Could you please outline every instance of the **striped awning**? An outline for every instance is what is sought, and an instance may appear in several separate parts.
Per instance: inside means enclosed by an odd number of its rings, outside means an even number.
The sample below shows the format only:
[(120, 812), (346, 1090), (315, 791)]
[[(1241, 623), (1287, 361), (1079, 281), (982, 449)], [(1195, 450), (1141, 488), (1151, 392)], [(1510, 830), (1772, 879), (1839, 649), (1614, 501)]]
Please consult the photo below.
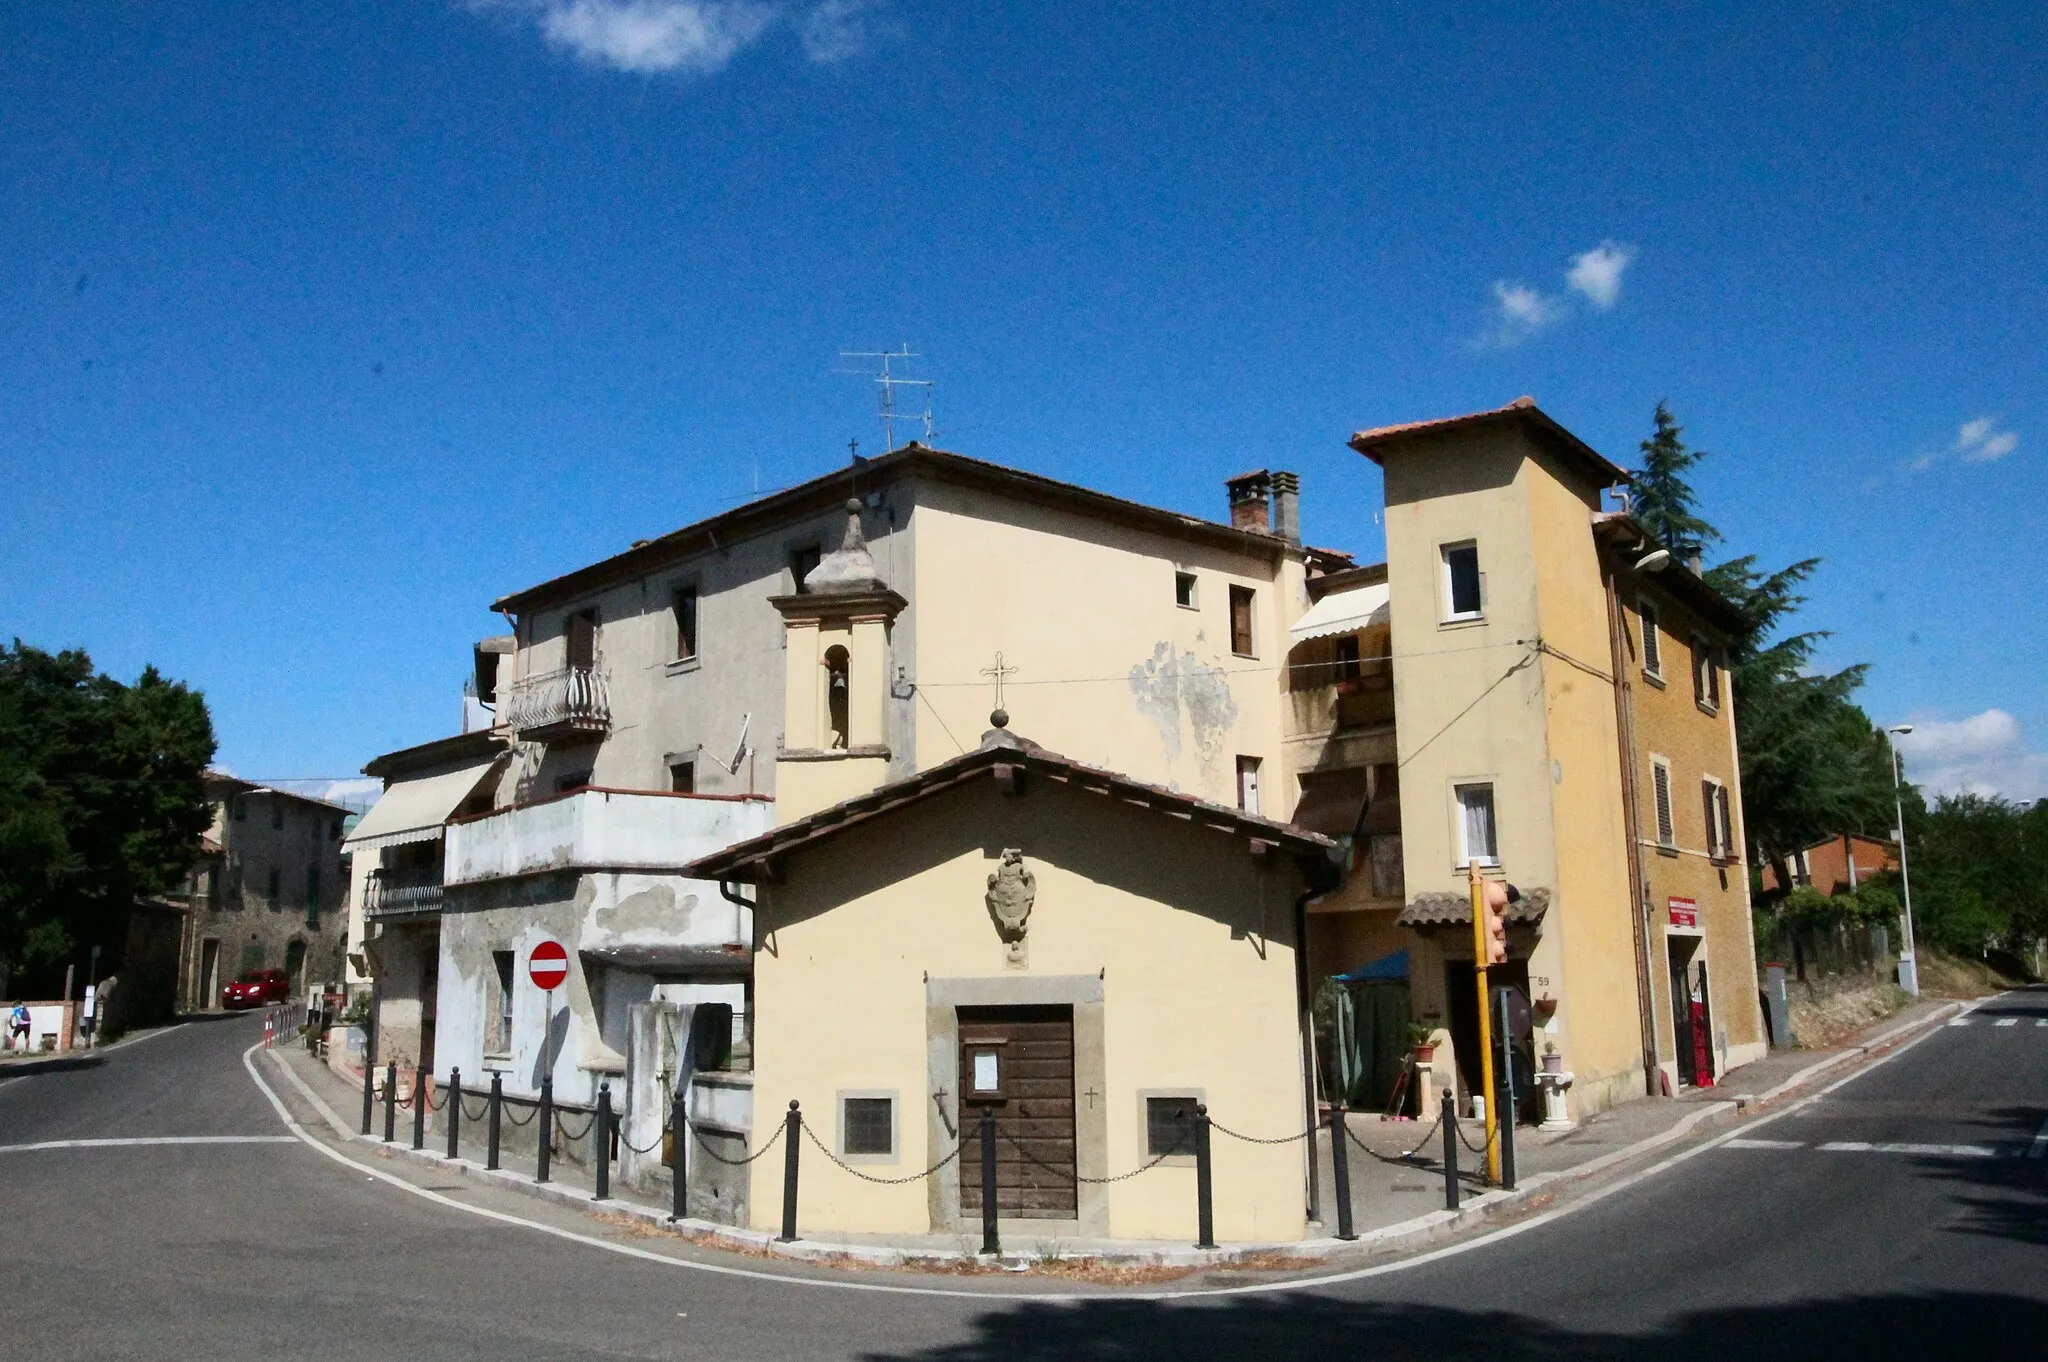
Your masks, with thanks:
[(1313, 605), (1290, 629), (1292, 642), (1297, 644), (1315, 639), (1354, 633), (1369, 627), (1389, 623), (1390, 589), (1384, 582), (1329, 594)]
[(498, 761), (494, 758), (435, 775), (402, 779), (391, 783), (343, 843), (353, 852), (440, 838), (447, 819), (496, 769)]

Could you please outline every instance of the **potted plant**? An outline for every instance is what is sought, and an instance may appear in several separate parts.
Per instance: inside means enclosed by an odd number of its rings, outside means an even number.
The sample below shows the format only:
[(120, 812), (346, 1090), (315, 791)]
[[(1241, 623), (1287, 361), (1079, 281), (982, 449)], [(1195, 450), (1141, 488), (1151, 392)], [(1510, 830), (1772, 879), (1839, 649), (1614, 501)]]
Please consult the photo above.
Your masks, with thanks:
[(1562, 1072), (1562, 1058), (1553, 1041), (1546, 1040), (1542, 1060), (1543, 1072), (1549, 1074), (1558, 1074)]
[(1436, 1028), (1427, 1022), (1411, 1021), (1408, 1026), (1408, 1039), (1415, 1061), (1419, 1066), (1433, 1063), (1435, 1047), (1431, 1040)]

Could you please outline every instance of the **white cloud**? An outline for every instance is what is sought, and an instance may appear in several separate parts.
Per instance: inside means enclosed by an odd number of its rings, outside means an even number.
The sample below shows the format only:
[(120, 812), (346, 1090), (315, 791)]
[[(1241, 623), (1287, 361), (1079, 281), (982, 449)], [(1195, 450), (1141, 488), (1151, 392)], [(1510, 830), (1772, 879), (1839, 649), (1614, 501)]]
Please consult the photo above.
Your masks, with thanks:
[(1493, 288), (1496, 300), (1496, 311), (1492, 328), (1478, 341), (1481, 346), (1506, 347), (1516, 345), (1559, 318), (1563, 313), (1560, 302), (1521, 282), (1504, 280), (1495, 281)]
[(528, 17), (548, 43), (591, 65), (640, 74), (681, 73), (707, 75), (723, 69), (733, 58), (781, 24), (793, 26), (807, 58), (818, 65), (847, 60), (866, 52), (883, 29), (878, 17), (887, 0), (826, 0), (800, 14), (787, 5), (763, 0), (470, 0), (475, 9), (505, 9)]
[(1634, 247), (1619, 244), (1610, 239), (1602, 242), (1599, 246), (1575, 256), (1566, 276), (1567, 286), (1583, 295), (1596, 310), (1604, 311), (1612, 307), (1618, 299), (1623, 273), (1634, 257)]
[(1896, 737), (1909, 779), (1931, 794), (1961, 794), (1997, 795), (2023, 802), (2048, 796), (2048, 753), (2030, 750), (2017, 718), (2000, 709), (1992, 708), (1962, 720), (1915, 719), (1913, 733)]
[(798, 33), (807, 58), (816, 64), (832, 64), (862, 55), (872, 46), (880, 27), (878, 16), (883, 7), (882, 0), (824, 0), (802, 19)]
[(1994, 462), (2012, 453), (2017, 448), (2018, 438), (2015, 432), (1996, 430), (1996, 418), (1987, 416), (1965, 422), (1959, 429), (1954, 449), (1963, 462), (1982, 463)]

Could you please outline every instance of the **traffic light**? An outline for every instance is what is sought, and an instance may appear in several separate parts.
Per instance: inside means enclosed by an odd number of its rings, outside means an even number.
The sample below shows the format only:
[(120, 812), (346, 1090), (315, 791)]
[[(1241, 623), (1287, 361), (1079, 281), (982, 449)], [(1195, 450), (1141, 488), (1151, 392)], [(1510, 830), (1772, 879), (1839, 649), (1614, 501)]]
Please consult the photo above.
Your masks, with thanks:
[(1520, 896), (1508, 885), (1495, 881), (1485, 883), (1483, 894), (1483, 920), (1484, 964), (1489, 967), (1506, 963), (1508, 956), (1505, 912), (1509, 904)]

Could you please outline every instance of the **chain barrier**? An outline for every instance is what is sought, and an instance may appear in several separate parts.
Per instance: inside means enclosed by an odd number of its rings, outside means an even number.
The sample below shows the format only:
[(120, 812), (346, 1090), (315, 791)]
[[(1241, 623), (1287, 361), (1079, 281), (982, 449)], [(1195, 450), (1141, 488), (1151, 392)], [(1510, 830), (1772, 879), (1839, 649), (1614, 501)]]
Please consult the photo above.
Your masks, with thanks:
[[(472, 1113), (469, 1108), (467, 1100), (463, 1101), (463, 1112), (466, 1119), (473, 1122), (483, 1120), (488, 1115), (489, 1101), (487, 1097), (479, 1098), (481, 1109)], [(468, 1094), (464, 1094), (465, 1100)]]
[(1212, 1130), (1243, 1142), (1258, 1145), (1281, 1145), (1303, 1140), (1316, 1133), (1318, 1127), (1313, 1127), (1306, 1131), (1284, 1137), (1264, 1138), (1245, 1135), (1223, 1126), (1211, 1117), (1209, 1121)]
[(1454, 1121), (1454, 1127), (1458, 1140), (1468, 1151), (1478, 1155), (1484, 1156), (1487, 1151), (1482, 1126), (1482, 1138), (1479, 1144), (1474, 1144), (1467, 1137), (1461, 1126)]
[(706, 1154), (719, 1163), (732, 1167), (739, 1167), (748, 1165), (767, 1154), (782, 1137), (788, 1128), (786, 1121), (777, 1126), (775, 1134), (755, 1153), (737, 1160), (726, 1158), (708, 1145), (699, 1130), (693, 1126), (689, 1131), (692, 1137)]
[(582, 1131), (574, 1133), (569, 1133), (558, 1110), (553, 1116), (554, 1128), (566, 1141), (573, 1142), (580, 1141), (589, 1135), (597, 1120), (597, 1112), (588, 1112), (588, 1119)]
[(532, 1123), (537, 1117), (539, 1110), (538, 1105), (530, 1106), (525, 1120), (519, 1120), (513, 1114), (513, 1107), (507, 1104), (502, 1106), (503, 1118), (505, 1122), (516, 1128), (521, 1128)]
[(615, 1133), (619, 1144), (637, 1155), (644, 1155), (654, 1152), (672, 1132), (672, 1124), (666, 1120), (653, 1143), (644, 1148), (634, 1145), (623, 1134), (623, 1124), (615, 1117)]
[(1173, 1146), (1139, 1167), (1121, 1174), (1103, 1177), (1092, 1177), (1081, 1175), (1074, 1171), (1046, 1163), (1031, 1152), (1009, 1132), (999, 1128), (999, 1133), (1029, 1162), (1044, 1170), (1063, 1177), (1072, 1176), (1077, 1183), (1104, 1185), (1118, 1183), (1135, 1177), (1157, 1166), (1168, 1158), (1186, 1152), (1184, 1147), (1192, 1137), (1192, 1128), (1185, 1130)]
[(1348, 1123), (1344, 1125), (1346, 1135), (1351, 1144), (1370, 1157), (1385, 1163), (1405, 1163), (1423, 1152), (1432, 1142), (1442, 1124), (1442, 1118), (1440, 1114), (1412, 1149), (1397, 1155), (1385, 1155), (1369, 1147), (1349, 1128)]
[(803, 1130), (810, 1142), (833, 1163), (843, 1170), (864, 1181), (880, 1185), (902, 1185), (927, 1177), (943, 1168), (961, 1155), (962, 1147), (957, 1144), (952, 1151), (925, 1170), (902, 1177), (886, 1178), (869, 1174), (847, 1164), (820, 1140), (809, 1123), (805, 1123)]

